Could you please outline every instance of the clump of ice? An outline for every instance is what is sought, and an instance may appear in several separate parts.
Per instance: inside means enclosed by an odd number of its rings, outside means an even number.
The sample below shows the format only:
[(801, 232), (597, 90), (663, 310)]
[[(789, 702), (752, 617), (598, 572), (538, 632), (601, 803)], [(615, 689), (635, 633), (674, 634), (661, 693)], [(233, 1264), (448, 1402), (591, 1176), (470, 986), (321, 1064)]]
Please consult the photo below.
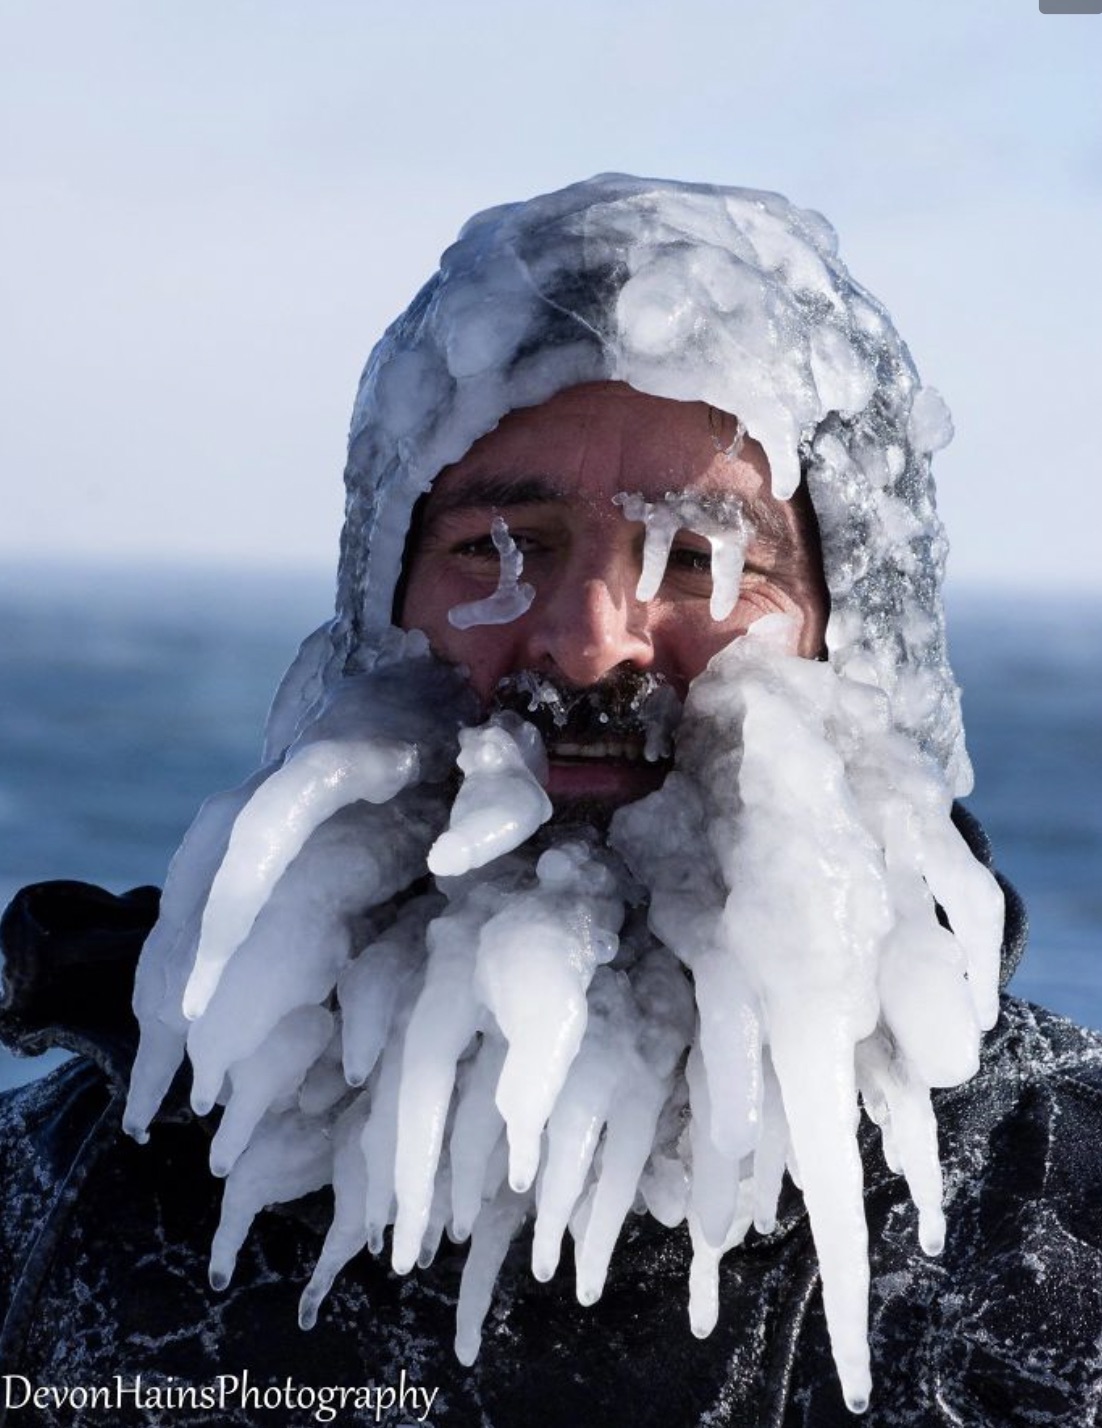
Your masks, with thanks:
[[(181, 851), (141, 980), (142, 1057), (135, 1073), (128, 1127), (141, 1136), (166, 1083), (164, 1027), (191, 1059), (196, 1107), (224, 1106), (211, 1149), (211, 1172), (227, 1177), (222, 1219), (211, 1254), (211, 1282), (225, 1285), (251, 1220), (262, 1206), (332, 1183), (334, 1219), (301, 1302), (301, 1324), (312, 1326), (337, 1273), (355, 1253), (385, 1251), (400, 1274), (431, 1262), (442, 1234), (472, 1242), (458, 1307), (456, 1351), (465, 1363), (476, 1354), (495, 1279), (511, 1235), (531, 1221), (533, 1274), (553, 1276), (570, 1230), (580, 1302), (598, 1299), (626, 1215), (640, 1202), (667, 1225), (687, 1221), (694, 1249), (688, 1322), (701, 1335), (717, 1322), (719, 1263), (751, 1229), (772, 1230), (785, 1166), (800, 1178), (819, 1255), (829, 1327), (846, 1400), (857, 1410), (869, 1395), (865, 1230), (856, 1128), (861, 1103), (881, 1127), (887, 1161), (904, 1174), (920, 1214), (920, 1243), (935, 1254), (945, 1233), (930, 1086), (959, 1083), (976, 1070), (980, 1032), (994, 1020), (1002, 907), (996, 883), (972, 857), (950, 822), (951, 796), (937, 765), (894, 728), (886, 696), (821, 664), (783, 655), (786, 633), (773, 616), (721, 652), (691, 687), (676, 738), (674, 768), (656, 794), (616, 812), (608, 838), (545, 824), (544, 757), (538, 734), (512, 712), (472, 727), (424, 710), (424, 658), (409, 660), (406, 710), (384, 674), (357, 676), (325, 701), (294, 747), (329, 751), (336, 736), (360, 753), (336, 764), (325, 804), (294, 754), (276, 771), (203, 813)], [(230, 926), (248, 929), (222, 962), (209, 997), (195, 1006), (184, 991), (200, 962), (203, 890)], [(272, 825), (269, 839), (255, 835), (259, 807)], [(624, 914), (643, 897), (648, 925)], [(411, 738), (381, 742), (399, 724)]]
[(439, 836), (428, 853), (429, 871), (442, 876), (457, 876), (494, 859), (522, 844), (551, 816), (552, 806), (542, 786), (547, 777), (547, 758), (538, 733), (513, 713), (496, 714), (484, 727), (461, 730), (458, 765), (466, 777), (454, 804), (447, 830)]
[(923, 388), (915, 396), (909, 420), (908, 432), (915, 447), (920, 451), (932, 453), (944, 448), (951, 440), (954, 433), (950, 413), (940, 394), (933, 388)]
[[(995, 1022), (1003, 903), (995, 880), (972, 857), (950, 820), (951, 796), (936, 765), (894, 729), (885, 697), (873, 687), (837, 677), (825, 664), (779, 657), (780, 617), (769, 617), (718, 655), (691, 688), (679, 733), (677, 769), (658, 792), (616, 814), (611, 841), (650, 890), (650, 925), (693, 972), (700, 1018), (699, 1040), (688, 1068), (694, 1146), (690, 1222), (712, 1268), (693, 1290), (693, 1322), (711, 1323), (717, 1258), (749, 1228), (751, 1205), (759, 1224), (772, 1222), (781, 1146), (799, 1174), (820, 1260), (828, 1324), (847, 1402), (856, 1410), (869, 1398), (866, 1237), (856, 1128), (859, 1092), (883, 1130), (889, 1163), (903, 1171), (919, 1210), (921, 1243), (935, 1253), (943, 1237), (940, 1172), (928, 1089), (967, 1080), (977, 1069), (980, 1033)], [(776, 1100), (767, 1112), (766, 1076), (773, 1074), (781, 1090), (786, 1132), (778, 1136)], [(938, 906), (947, 913), (951, 931), (939, 923)]]

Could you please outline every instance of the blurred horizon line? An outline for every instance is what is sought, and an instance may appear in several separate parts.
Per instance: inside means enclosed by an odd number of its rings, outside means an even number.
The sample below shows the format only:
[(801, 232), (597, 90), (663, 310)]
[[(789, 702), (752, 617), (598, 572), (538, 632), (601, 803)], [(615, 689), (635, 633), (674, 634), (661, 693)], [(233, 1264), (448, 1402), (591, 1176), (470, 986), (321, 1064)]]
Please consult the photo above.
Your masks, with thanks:
[[(72, 586), (87, 580), (117, 579), (121, 582), (150, 576), (161, 582), (195, 581), (217, 583), (243, 578), (247, 580), (289, 579), (304, 585), (315, 584), (336, 592), (336, 550), (331, 561), (255, 552), (232, 557), (223, 552), (207, 554), (147, 552), (133, 556), (92, 552), (83, 553), (7, 551), (0, 547), (0, 586), (9, 587), (45, 580), (53, 585)], [(1060, 580), (1054, 577), (1042, 592), (1026, 577), (952, 574), (952, 556), (944, 588), (947, 604), (1028, 593), (1030, 606), (1050, 607), (1076, 599), (1102, 603), (1102, 570)]]

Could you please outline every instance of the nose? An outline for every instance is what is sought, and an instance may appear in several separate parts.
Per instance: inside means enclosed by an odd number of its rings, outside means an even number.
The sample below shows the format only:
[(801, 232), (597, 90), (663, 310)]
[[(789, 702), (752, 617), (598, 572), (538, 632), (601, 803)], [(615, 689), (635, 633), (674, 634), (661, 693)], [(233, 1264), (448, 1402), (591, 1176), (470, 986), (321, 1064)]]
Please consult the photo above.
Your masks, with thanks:
[(528, 656), (529, 667), (560, 677), (567, 683), (581, 688), (594, 684), (624, 664), (644, 671), (654, 664), (654, 648), (648, 625), (647, 605), (634, 599), (635, 580), (609, 572), (581, 577), (564, 576), (553, 591), (539, 591), (529, 615)]

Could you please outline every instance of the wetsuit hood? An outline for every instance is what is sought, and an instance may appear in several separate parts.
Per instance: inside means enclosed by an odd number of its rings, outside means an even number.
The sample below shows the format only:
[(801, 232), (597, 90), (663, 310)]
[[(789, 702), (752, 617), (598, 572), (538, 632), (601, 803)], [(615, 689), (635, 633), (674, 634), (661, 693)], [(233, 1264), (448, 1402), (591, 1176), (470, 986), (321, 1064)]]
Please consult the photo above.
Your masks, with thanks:
[(540, 404), (565, 387), (613, 379), (662, 398), (702, 400), (739, 417), (769, 456), (774, 496), (785, 498), (805, 479), (818, 518), (831, 612), (825, 643), (835, 669), (886, 691), (896, 724), (942, 764), (955, 795), (971, 789), (955, 683), (946, 658), (941, 588), (947, 544), (935, 508), (929, 454), (952, 435), (948, 415), (937, 393), (921, 386), (914, 364), (883, 307), (848, 275), (827, 221), (771, 192), (634, 178), (614, 173), (475, 215), (442, 256), (439, 269), (374, 348), (360, 381), (351, 423), (336, 620), (307, 643), (276, 704), (268, 752), (279, 753), (325, 684), (342, 673), (369, 667), (394, 636), (390, 620), (412, 512), (441, 469), (460, 457), (510, 410)]

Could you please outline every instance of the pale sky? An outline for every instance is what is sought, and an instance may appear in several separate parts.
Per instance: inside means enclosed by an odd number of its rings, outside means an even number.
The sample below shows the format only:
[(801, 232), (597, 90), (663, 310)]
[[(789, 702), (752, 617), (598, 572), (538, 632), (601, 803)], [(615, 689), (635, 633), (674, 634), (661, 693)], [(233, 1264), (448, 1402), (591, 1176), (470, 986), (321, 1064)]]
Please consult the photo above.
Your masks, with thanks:
[(339, 528), (344, 437), (358, 372), (380, 329), (404, 306), (471, 212), (608, 170), (777, 189), (832, 219), (851, 271), (889, 306), (926, 379), (953, 409), (958, 437), (936, 462), (956, 581), (1050, 590), (1101, 583), (1102, 480), (1095, 449), (1102, 365), (1102, 16), (1040, 15), (1037, 0), (661, 0), (558, 0), (548, 8), (503, 0), (0, 0), (0, 557), (142, 558), (332, 566)]

